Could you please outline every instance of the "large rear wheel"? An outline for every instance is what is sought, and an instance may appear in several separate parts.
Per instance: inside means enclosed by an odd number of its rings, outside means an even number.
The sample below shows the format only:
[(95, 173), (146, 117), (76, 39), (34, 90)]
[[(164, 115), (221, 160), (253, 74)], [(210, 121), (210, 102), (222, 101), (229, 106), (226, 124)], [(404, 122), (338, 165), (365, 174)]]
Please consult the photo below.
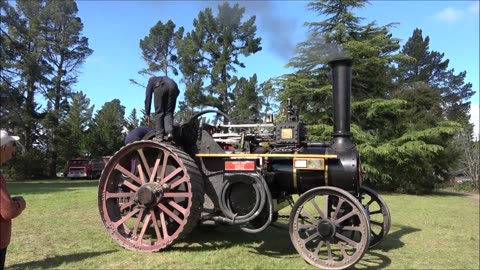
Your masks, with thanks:
[(98, 205), (101, 218), (106, 229), (113, 239), (122, 246), (130, 250), (155, 251), (168, 247), (191, 231), (197, 223), (202, 210), (204, 197), (203, 179), (194, 161), (185, 153), (173, 147), (151, 141), (138, 141), (125, 146), (112, 156), (106, 165), (99, 182), (98, 197)]

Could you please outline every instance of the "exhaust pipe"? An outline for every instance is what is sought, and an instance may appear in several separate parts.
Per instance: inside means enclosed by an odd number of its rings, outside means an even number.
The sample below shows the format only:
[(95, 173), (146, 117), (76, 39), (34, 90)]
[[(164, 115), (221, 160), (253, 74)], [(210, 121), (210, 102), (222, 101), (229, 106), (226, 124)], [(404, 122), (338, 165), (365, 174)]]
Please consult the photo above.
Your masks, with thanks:
[(332, 146), (334, 149), (339, 150), (349, 149), (354, 147), (351, 141), (350, 125), (351, 121), (351, 91), (352, 69), (352, 60), (349, 58), (337, 58), (329, 62), (329, 65), (332, 71), (333, 104), (333, 140), (334, 144)]

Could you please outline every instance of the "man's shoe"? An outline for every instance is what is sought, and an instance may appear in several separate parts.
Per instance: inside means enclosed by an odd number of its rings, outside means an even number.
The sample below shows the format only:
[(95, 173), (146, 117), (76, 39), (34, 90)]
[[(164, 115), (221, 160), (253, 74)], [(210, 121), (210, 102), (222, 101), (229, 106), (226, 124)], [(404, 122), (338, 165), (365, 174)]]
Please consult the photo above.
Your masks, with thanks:
[(167, 133), (167, 141), (171, 142), (173, 139), (173, 134), (169, 133), (168, 135)]

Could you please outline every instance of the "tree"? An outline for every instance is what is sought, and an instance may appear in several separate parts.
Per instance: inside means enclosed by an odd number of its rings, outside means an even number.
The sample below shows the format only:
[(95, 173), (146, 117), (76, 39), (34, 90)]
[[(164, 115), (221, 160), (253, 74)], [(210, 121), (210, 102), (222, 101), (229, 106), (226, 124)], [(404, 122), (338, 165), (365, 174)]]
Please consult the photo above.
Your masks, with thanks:
[(50, 176), (54, 176), (56, 172), (56, 165), (57, 161), (59, 124), (66, 112), (67, 100), (71, 93), (71, 87), (77, 80), (78, 70), (85, 61), (87, 57), (91, 55), (93, 51), (88, 46), (88, 39), (81, 35), (83, 24), (79, 17), (75, 17), (78, 11), (76, 3), (72, 0), (60, 1), (49, 0), (40, 15), (41, 27), (41, 33), (46, 44), (45, 57), (51, 71), (48, 77), (48, 82), (44, 89), (44, 96), (48, 102), (48, 115), (45, 122), (45, 127), (47, 128), (48, 142)]
[[(227, 2), (218, 6), (218, 14), (214, 16), (211, 8), (207, 8), (203, 11), (199, 12), (198, 17), (193, 21), (194, 29), (186, 35), (182, 43), (179, 47), (179, 53), (181, 58), (180, 69), (184, 76), (183, 80), (186, 85), (185, 99), (189, 106), (210, 106), (229, 114), (233, 105), (233, 98), (232, 93), (234, 86), (234, 80), (232, 74), (236, 72), (238, 67), (245, 68), (245, 64), (240, 61), (241, 56), (246, 57), (261, 50), (260, 43), (262, 39), (256, 37), (255, 17), (251, 17), (246, 21), (242, 21), (245, 10), (236, 3), (233, 7)], [(205, 86), (205, 82), (210, 83)]]
[(278, 90), (275, 86), (275, 82), (274, 84), (275, 79), (270, 79), (260, 84), (260, 94), (261, 110), (260, 114), (262, 118), (262, 119), (268, 114), (274, 116), (276, 111), (277, 113), (278, 111), (278, 106), (276, 101), (277, 99), (278, 94)]
[(195, 113), (195, 112), (192, 107), (187, 104), (187, 102), (183, 101), (179, 101), (178, 110), (175, 112), (174, 117), (175, 121), (178, 123), (185, 123), (191, 119)]
[(257, 77), (255, 73), (248, 81), (244, 78), (240, 78), (238, 82), (235, 83), (235, 87), (232, 92), (235, 100), (235, 105), (232, 109), (230, 116), (238, 123), (242, 123), (257, 122), (261, 119), (260, 115), (261, 105), (261, 101), (257, 93)]
[(468, 130), (463, 130), (458, 136), (458, 143), (462, 153), (459, 164), (460, 169), (463, 174), (472, 180), (474, 187), (478, 190), (480, 186), (480, 140), (474, 141), (472, 139), (471, 132), (466, 131)]
[(90, 127), (91, 130), (88, 136), (88, 142), (87, 149), (92, 156), (97, 157), (112, 155), (124, 145), (124, 137), (123, 132), (125, 128), (124, 113), (125, 115), (125, 107), (121, 105), (120, 100), (116, 99), (105, 103), (100, 110), (96, 113), (95, 118)]
[(148, 36), (140, 40), (140, 47), (142, 51), (142, 56), (148, 67), (138, 72), (141, 74), (147, 74), (152, 76), (157, 72), (162, 71), (166, 77), (168, 74), (168, 70), (171, 69), (174, 75), (178, 75), (177, 65), (179, 61), (176, 52), (176, 45), (183, 36), (184, 28), (180, 27), (176, 32), (175, 29), (176, 26), (170, 19), (165, 25), (159, 20), (156, 25), (151, 28)]
[[(354, 16), (351, 10), (365, 5), (368, 1), (340, 1), (323, 0), (309, 3), (310, 8), (328, 19), (306, 24), (312, 28), (312, 34), (306, 41), (299, 44), (294, 58), (289, 62), (289, 66), (296, 68), (297, 72), (283, 76), (280, 82), (283, 89), (278, 95), (283, 103), (287, 97), (294, 97), (294, 103), (299, 105), (302, 119), (307, 119), (309, 139), (327, 139), (327, 133), (331, 132), (331, 95), (330, 70), (326, 64), (331, 59), (339, 57), (349, 57), (353, 59), (352, 78), (352, 139), (357, 144), (365, 171), (364, 182), (368, 185), (374, 185), (378, 188), (419, 193), (430, 191), (435, 183), (440, 181), (446, 174), (441, 170), (444, 161), (439, 161), (448, 145), (444, 142), (452, 138), (458, 128), (458, 123), (443, 121), (430, 117), (430, 113), (438, 113), (442, 107), (435, 104), (440, 98), (439, 91), (434, 91), (424, 84), (412, 84), (412, 87), (426, 94), (424, 98), (419, 98), (412, 92), (404, 91), (402, 95), (397, 95), (399, 89), (396, 69), (394, 67), (400, 63), (411, 64), (415, 62), (415, 58), (400, 52), (399, 39), (393, 37), (389, 30), (394, 24), (379, 26), (374, 22), (361, 25), (362, 19)], [(428, 113), (423, 112), (428, 109)]]
[(133, 108), (129, 116), (126, 120), (126, 126), (127, 130), (132, 130), (140, 126), (140, 122), (137, 116), (137, 113), (135, 108)]
[(422, 30), (417, 28), (413, 32), (412, 36), (408, 40), (402, 49), (402, 53), (411, 57), (415, 61), (399, 61), (397, 81), (402, 92), (409, 92), (415, 84), (422, 83), (429, 86), (432, 92), (437, 92), (436, 105), (442, 108), (443, 112), (439, 114), (438, 110), (431, 113), (451, 121), (457, 121), (461, 123), (466, 127), (469, 123), (469, 114), (470, 104), (469, 100), (474, 94), (471, 83), (465, 83), (466, 70), (455, 75), (453, 69), (448, 69), (449, 60), (444, 58), (444, 54), (436, 51), (430, 51), (429, 46), (430, 38), (427, 36), (423, 39)]
[(361, 31), (362, 27), (359, 24), (363, 18), (357, 17), (351, 12), (352, 9), (364, 7), (368, 0), (355, 0), (339, 1), (324, 0), (320, 1), (315, 1), (308, 4), (309, 9), (319, 14), (327, 14), (331, 16), (325, 20), (318, 22), (308, 22), (304, 24), (309, 27), (315, 33), (324, 33), (327, 40), (334, 44), (344, 44)]
[[(23, 143), (27, 152), (36, 148), (47, 155), (50, 176), (55, 174), (58, 151), (58, 128), (66, 113), (70, 88), (76, 81), (76, 73), (83, 62), (92, 53), (88, 46), (88, 40), (80, 35), (83, 26), (79, 18), (75, 16), (77, 11), (76, 3), (72, 0), (62, 1), (44, 0), (31, 2), (25, 0), (15, 1), (15, 7), (10, 6), (8, 1), (0, 1), (2, 32), (2, 54), (1, 59), (2, 69), (0, 73), (2, 78), (2, 98), (6, 101), (7, 107), (2, 110), (2, 115), (9, 115), (5, 121), (8, 126), (16, 126), (23, 139)], [(48, 102), (44, 109), (40, 107), (37, 100), (40, 95)]]
[(9, 100), (8, 105), (12, 105), (2, 109), (2, 115), (8, 115), (7, 124), (11, 127), (21, 127), (16, 134), (22, 134), (23, 144), (28, 152), (37, 141), (41, 133), (40, 131), (39, 122), (44, 118), (45, 114), (40, 112), (36, 98), (40, 93), (39, 87), (46, 82), (46, 74), (50, 71), (44, 57), (45, 43), (41, 38), (40, 15), (45, 6), (45, 1), (37, 1), (33, 2), (25, 0), (16, 1), (16, 6), (12, 7), (8, 1), (2, 0), (0, 4), (1, 23), (2, 59), (0, 74), (2, 81), (2, 92), (6, 95), (1, 97)]
[(87, 136), (90, 132), (89, 128), (92, 122), (92, 117), (94, 109), (94, 105), (90, 106), (90, 101), (83, 92), (72, 93), (71, 102), (65, 120), (61, 122), (59, 129), (59, 163), (64, 166), (70, 158), (74, 157), (87, 155), (89, 147), (88, 148)]

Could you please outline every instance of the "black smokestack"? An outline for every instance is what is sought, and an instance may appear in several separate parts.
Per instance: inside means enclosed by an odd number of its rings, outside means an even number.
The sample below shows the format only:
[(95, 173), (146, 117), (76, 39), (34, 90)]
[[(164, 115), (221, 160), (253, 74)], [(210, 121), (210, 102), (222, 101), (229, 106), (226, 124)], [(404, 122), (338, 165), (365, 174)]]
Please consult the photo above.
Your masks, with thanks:
[(345, 137), (350, 138), (351, 134), (350, 132), (351, 110), (351, 80), (352, 74), (351, 70), (352, 64), (352, 60), (348, 58), (338, 58), (328, 62), (332, 70), (333, 103), (333, 116), (334, 120), (333, 133), (333, 137)]

